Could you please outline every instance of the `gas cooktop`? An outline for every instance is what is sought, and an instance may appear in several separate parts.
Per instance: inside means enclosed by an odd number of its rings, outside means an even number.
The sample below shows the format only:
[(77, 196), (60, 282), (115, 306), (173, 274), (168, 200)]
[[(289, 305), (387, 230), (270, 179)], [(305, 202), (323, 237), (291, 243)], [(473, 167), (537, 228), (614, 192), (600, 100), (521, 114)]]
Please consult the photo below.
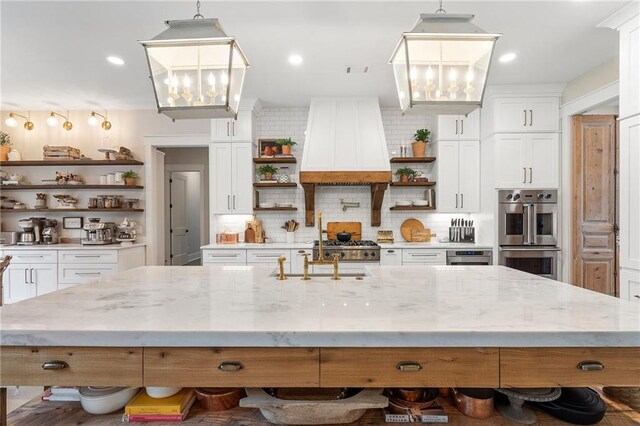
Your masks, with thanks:
[[(324, 260), (331, 260), (335, 254), (339, 254), (339, 261), (356, 262), (378, 262), (380, 257), (380, 247), (376, 242), (369, 240), (355, 240), (344, 242), (333, 240), (325, 240), (323, 243), (323, 254)], [(315, 241), (313, 252), (313, 259), (319, 259), (319, 242)]]
[[(323, 240), (323, 247), (347, 247), (351, 248), (360, 247), (379, 247), (377, 243), (371, 240), (351, 240), (347, 242), (344, 242), (336, 240)], [(315, 248), (319, 246), (319, 242), (316, 240), (314, 244)]]

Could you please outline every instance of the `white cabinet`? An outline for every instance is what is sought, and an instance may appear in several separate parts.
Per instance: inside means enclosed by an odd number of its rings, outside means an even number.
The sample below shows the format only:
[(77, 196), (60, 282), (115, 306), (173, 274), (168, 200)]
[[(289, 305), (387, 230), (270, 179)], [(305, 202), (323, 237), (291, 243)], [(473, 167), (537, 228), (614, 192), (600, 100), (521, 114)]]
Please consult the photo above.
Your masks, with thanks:
[(480, 139), (479, 124), (480, 109), (478, 109), (466, 115), (438, 115), (438, 123), (437, 140), (476, 140)]
[(620, 83), (620, 117), (624, 119), (640, 113), (640, 15), (636, 15), (619, 27), (620, 41), (620, 75), (619, 79)]
[(33, 297), (52, 292), (57, 290), (57, 264), (37, 263), (12, 263), (7, 269), (3, 276), (4, 297), (5, 303), (13, 303)]
[(202, 259), (203, 265), (232, 266), (246, 265), (246, 250), (211, 249), (203, 250), (203, 257)]
[(252, 142), (254, 135), (254, 120), (252, 111), (239, 111), (237, 119), (215, 119), (211, 120), (211, 142), (229, 142), (233, 141), (240, 142)]
[(284, 266), (285, 274), (290, 274), (292, 267), (291, 251), (283, 249), (251, 249), (246, 251), (247, 266), (257, 266), (270, 267), (275, 270), (279, 267), (278, 260), (281, 256), (284, 256), (286, 260)]
[(559, 98), (555, 97), (533, 97), (521, 98), (497, 98), (492, 101), (493, 111), (493, 132), (556, 132), (560, 131), (559, 103)]
[(438, 187), (437, 195), (438, 199), (436, 206), (438, 212), (477, 212), (480, 208), (480, 144), (478, 140), (472, 141), (437, 141), (438, 171), (438, 177), (437, 181)]
[(212, 209), (214, 214), (251, 214), (253, 210), (253, 197), (252, 184), (253, 180), (252, 169), (252, 144), (243, 142), (235, 143), (219, 143), (211, 144), (209, 152), (210, 158), (210, 181)]
[(530, 187), (541, 188), (557, 188), (559, 184), (559, 134), (543, 133), (535, 134), (499, 134), (495, 136), (495, 188), (526, 188)]
[(402, 249), (402, 264), (405, 265), (446, 265), (446, 250), (428, 249)]
[(380, 258), (380, 266), (402, 266), (402, 249), (381, 249)]
[(620, 264), (621, 268), (628, 268), (640, 271), (640, 183), (640, 115), (620, 121), (620, 164), (619, 168), (620, 192)]
[(291, 266), (290, 266), (292, 274), (302, 274), (304, 271), (304, 253), (308, 254), (308, 257), (310, 261), (313, 259), (312, 254), (312, 249), (295, 249), (291, 251), (291, 257), (290, 262)]
[(632, 301), (633, 302), (640, 303), (640, 271), (623, 268), (620, 271), (620, 298)]

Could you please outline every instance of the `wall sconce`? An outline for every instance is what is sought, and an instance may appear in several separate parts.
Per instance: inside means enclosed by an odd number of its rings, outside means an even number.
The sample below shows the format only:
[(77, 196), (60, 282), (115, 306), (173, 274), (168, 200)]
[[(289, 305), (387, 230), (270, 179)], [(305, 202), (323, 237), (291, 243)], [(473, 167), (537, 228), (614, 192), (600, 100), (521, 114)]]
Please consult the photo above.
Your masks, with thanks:
[(25, 121), (24, 125), (23, 126), (26, 130), (30, 131), (34, 129), (34, 123), (30, 121), (30, 113), (26, 116), (19, 114), (11, 112), (10, 111), (9, 116), (5, 122), (9, 127), (15, 127), (19, 124), (15, 117), (19, 117), (24, 119)]
[(94, 126), (95, 126), (99, 123), (99, 119), (96, 117), (101, 117), (103, 121), (102, 120), (101, 127), (105, 130), (109, 130), (112, 126), (111, 122), (107, 120), (107, 113), (105, 110), (105, 115), (103, 115), (92, 110), (90, 118), (88, 120), (89, 125)]
[(58, 119), (55, 117), (58, 116), (65, 120), (62, 125), (62, 126), (65, 130), (69, 131), (71, 130), (73, 126), (71, 122), (69, 120), (69, 113), (67, 110), (67, 116), (55, 112), (51, 112), (49, 117), (47, 119), (47, 124), (52, 127), (55, 127), (58, 123)]

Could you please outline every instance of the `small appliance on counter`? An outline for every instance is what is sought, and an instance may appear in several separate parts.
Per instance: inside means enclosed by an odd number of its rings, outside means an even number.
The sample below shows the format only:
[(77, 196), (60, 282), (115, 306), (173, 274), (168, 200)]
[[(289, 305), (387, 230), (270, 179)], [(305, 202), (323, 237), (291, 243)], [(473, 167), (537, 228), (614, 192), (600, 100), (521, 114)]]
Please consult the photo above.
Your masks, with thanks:
[(58, 236), (57, 226), (58, 224), (57, 220), (53, 219), (46, 219), (44, 222), (44, 228), (42, 232), (42, 242), (45, 244), (58, 244), (59, 241)]
[(117, 241), (122, 243), (122, 245), (132, 245), (136, 238), (136, 222), (125, 218), (122, 223), (118, 226), (118, 230), (116, 238)]
[(4, 231), (0, 232), (0, 244), (5, 245), (16, 245), (18, 241), (20, 232), (16, 231)]
[(449, 242), (456, 242), (475, 243), (475, 228), (473, 225), (473, 220), (468, 220), (457, 218), (453, 218), (451, 221), (451, 225), (449, 228)]
[(42, 243), (42, 234), (43, 226), (45, 218), (32, 217), (27, 219), (20, 219), (18, 223), (19, 226), (22, 230), (19, 237), (17, 244), (20, 245), (36, 245)]
[(89, 222), (83, 226), (84, 237), (80, 240), (82, 245), (106, 245), (116, 243), (116, 224), (112, 222), (101, 222), (99, 218), (88, 218)]

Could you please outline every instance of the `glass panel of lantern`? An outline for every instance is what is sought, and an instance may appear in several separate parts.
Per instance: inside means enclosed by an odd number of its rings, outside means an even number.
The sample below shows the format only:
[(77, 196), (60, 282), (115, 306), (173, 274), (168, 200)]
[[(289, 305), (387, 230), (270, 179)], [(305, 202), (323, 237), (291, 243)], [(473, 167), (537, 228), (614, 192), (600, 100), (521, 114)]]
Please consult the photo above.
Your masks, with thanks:
[(404, 111), (409, 105), (410, 100), (409, 95), (409, 68), (407, 64), (406, 39), (403, 38), (400, 43), (391, 61), (393, 67), (397, 90), (401, 108)]

